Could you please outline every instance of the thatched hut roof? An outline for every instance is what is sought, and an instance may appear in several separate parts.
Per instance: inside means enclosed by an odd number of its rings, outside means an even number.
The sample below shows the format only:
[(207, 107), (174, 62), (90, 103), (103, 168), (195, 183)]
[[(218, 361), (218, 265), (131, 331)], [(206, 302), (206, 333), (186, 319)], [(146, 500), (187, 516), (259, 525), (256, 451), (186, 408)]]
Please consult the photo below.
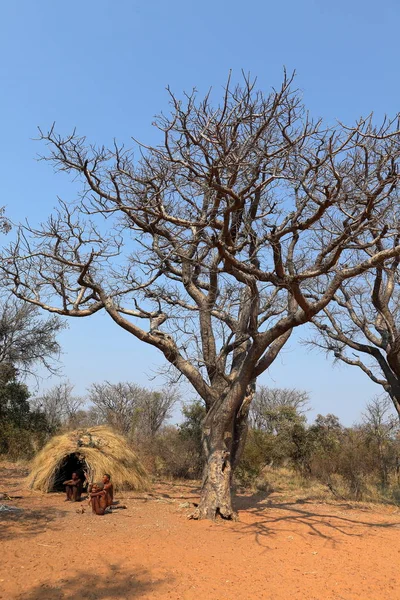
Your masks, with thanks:
[(148, 488), (148, 478), (145, 470), (141, 463), (124, 438), (105, 426), (99, 426), (82, 430), (68, 432), (51, 439), (32, 461), (30, 474), (27, 481), (28, 485), (31, 489), (47, 492), (61, 490), (63, 481), (70, 478), (73, 472), (84, 472), (90, 482), (101, 480), (103, 473), (111, 474), (112, 481), (116, 490), (126, 490), (130, 489), (141, 490)]

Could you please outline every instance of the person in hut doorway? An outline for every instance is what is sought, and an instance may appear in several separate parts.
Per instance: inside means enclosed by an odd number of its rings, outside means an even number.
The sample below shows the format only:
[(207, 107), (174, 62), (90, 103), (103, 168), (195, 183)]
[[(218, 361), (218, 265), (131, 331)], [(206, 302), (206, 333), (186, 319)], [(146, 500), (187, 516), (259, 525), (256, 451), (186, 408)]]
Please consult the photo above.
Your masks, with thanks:
[(65, 485), (66, 497), (65, 501), (69, 501), (76, 502), (81, 501), (82, 488), (83, 484), (81, 480), (76, 472), (74, 472), (71, 479), (63, 482), (64, 487)]

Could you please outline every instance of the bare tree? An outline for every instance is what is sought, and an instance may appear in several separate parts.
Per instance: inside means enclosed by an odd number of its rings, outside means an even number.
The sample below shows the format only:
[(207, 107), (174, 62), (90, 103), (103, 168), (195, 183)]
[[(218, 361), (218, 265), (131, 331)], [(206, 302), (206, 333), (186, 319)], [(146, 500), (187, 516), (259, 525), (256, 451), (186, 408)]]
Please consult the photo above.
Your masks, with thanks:
[(386, 488), (389, 482), (389, 474), (391, 458), (390, 454), (393, 450), (391, 442), (399, 432), (398, 420), (393, 418), (392, 408), (392, 404), (389, 398), (386, 396), (375, 396), (367, 405), (366, 411), (363, 416), (363, 423), (369, 442), (376, 446), (375, 455), (377, 456), (382, 488)]
[[(114, 322), (140, 340), (159, 349), (177, 372), (186, 377), (205, 402), (207, 413), (202, 430), (206, 463), (199, 506), (195, 516), (202, 518), (234, 518), (230, 492), (232, 473), (241, 455), (256, 378), (270, 366), (296, 326), (305, 324), (326, 307), (343, 282), (400, 254), (398, 244), (376, 251), (376, 241), (391, 238), (398, 227), (396, 211), (400, 138), (396, 122), (385, 122), (377, 128), (370, 118), (360, 120), (351, 128), (339, 125), (333, 130), (311, 120), (286, 75), (281, 88), (267, 96), (255, 90), (254, 84), (245, 78), (243, 86), (227, 85), (221, 103), (214, 107), (209, 94), (199, 102), (194, 91), (182, 101), (170, 92), (171, 114), (156, 119), (162, 142), (154, 147), (138, 144), (138, 156), (116, 144), (110, 149), (92, 146), (74, 133), (66, 138), (56, 134), (53, 128), (40, 136), (49, 144), (49, 159), (57, 170), (65, 171), (83, 180), (82, 196), (73, 205), (61, 201), (58, 211), (39, 228), (23, 227), (3, 259), (2, 267), (15, 295), (54, 313), (81, 318), (104, 310)], [(374, 249), (369, 257), (359, 256), (360, 248)], [(315, 297), (316, 282), (322, 283)]]
[[(372, 272), (365, 273), (350, 281), (344, 282), (333, 296), (333, 302), (317, 317), (313, 321), (319, 332), (309, 343), (325, 350), (338, 360), (361, 369), (374, 383), (380, 384), (391, 399), (400, 420), (400, 280), (399, 259), (397, 255), (393, 260), (377, 266)], [(369, 258), (376, 251), (381, 251), (384, 247), (384, 241), (380, 239), (375, 246), (364, 251)], [(396, 246), (400, 238), (399, 231), (392, 239), (388, 239), (387, 247)]]
[(81, 397), (73, 395), (74, 386), (70, 383), (66, 381), (55, 385), (40, 396), (30, 401), (34, 408), (45, 414), (47, 422), (52, 430), (56, 430), (62, 426), (76, 426), (77, 422), (76, 418), (84, 402)]
[(257, 390), (253, 401), (250, 408), (250, 417), (252, 425), (255, 429), (262, 429), (271, 433), (275, 432), (277, 425), (284, 420), (289, 420), (293, 422), (300, 422), (305, 419), (303, 414), (307, 411), (309, 402), (309, 395), (307, 392), (295, 389), (281, 388), (269, 388), (265, 386), (260, 386)]
[(130, 382), (122, 382), (114, 384), (107, 382), (102, 383), (94, 383), (89, 389), (89, 399), (96, 409), (103, 422), (107, 423), (125, 435), (132, 436), (135, 432), (140, 437), (153, 437), (160, 428), (171, 415), (171, 411), (179, 397), (175, 387), (166, 387), (159, 391), (153, 391)]
[(172, 409), (179, 399), (179, 395), (177, 391), (174, 387), (165, 387), (159, 391), (146, 391), (141, 397), (139, 401), (139, 414), (138, 431), (139, 437), (148, 437), (152, 438), (172, 415)]
[(36, 306), (21, 301), (11, 297), (4, 300), (0, 304), (0, 365), (10, 364), (17, 368), (19, 373), (23, 375), (34, 374), (33, 368), (39, 364), (47, 368), (50, 372), (55, 373), (57, 369), (54, 361), (58, 356), (60, 349), (56, 336), (65, 326), (56, 315), (46, 319), (40, 317), (40, 309)]
[(108, 381), (103, 383), (93, 383), (89, 389), (89, 400), (98, 410), (104, 421), (121, 433), (128, 436), (132, 435), (139, 418), (142, 397), (146, 393), (145, 389), (132, 383), (124, 382), (113, 384)]
[(80, 409), (75, 413), (73, 417), (69, 422), (69, 428), (77, 429), (84, 428), (88, 428), (107, 424), (102, 413), (94, 406), (88, 406), (90, 407)]

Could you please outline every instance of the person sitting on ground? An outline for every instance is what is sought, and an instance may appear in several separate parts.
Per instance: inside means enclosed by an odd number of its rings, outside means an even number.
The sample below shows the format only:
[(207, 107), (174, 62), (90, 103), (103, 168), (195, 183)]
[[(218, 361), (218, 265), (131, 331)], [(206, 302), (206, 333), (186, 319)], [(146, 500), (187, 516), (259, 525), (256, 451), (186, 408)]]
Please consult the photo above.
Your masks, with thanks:
[(104, 490), (104, 483), (93, 483), (91, 487), (91, 491), (89, 494), (89, 503), (92, 507), (92, 512), (97, 515), (104, 515), (105, 511), (108, 506), (108, 501), (107, 494)]
[(107, 500), (107, 506), (112, 506), (114, 502), (113, 497), (113, 485), (111, 482), (111, 476), (108, 474), (104, 474), (102, 480)]
[(72, 475), (72, 479), (62, 482), (67, 487), (65, 488), (66, 494), (66, 501), (70, 501), (74, 502), (81, 501), (82, 487), (82, 481), (75, 471)]

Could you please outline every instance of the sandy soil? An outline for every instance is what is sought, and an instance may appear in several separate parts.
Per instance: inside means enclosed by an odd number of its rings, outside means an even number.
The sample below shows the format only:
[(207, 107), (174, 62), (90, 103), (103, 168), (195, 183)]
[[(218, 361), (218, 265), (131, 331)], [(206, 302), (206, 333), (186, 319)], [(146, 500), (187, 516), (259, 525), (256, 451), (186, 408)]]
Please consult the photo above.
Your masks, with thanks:
[(126, 493), (121, 498), (128, 508), (103, 517), (92, 515), (85, 502), (78, 505), (64, 502), (63, 494), (38, 494), (24, 489), (21, 471), (8, 464), (0, 468), (0, 491), (24, 497), (6, 503), (24, 509), (15, 513), (0, 512), (0, 600), (73, 600), (190, 599), (231, 600), (257, 599), (282, 600), (400, 600), (400, 511), (393, 507), (352, 506), (344, 503), (314, 504), (308, 501), (289, 501), (276, 494), (238, 497), (236, 501), (241, 522), (195, 522), (187, 519), (191, 504), (197, 500), (198, 489), (193, 485), (158, 484), (150, 495)]

